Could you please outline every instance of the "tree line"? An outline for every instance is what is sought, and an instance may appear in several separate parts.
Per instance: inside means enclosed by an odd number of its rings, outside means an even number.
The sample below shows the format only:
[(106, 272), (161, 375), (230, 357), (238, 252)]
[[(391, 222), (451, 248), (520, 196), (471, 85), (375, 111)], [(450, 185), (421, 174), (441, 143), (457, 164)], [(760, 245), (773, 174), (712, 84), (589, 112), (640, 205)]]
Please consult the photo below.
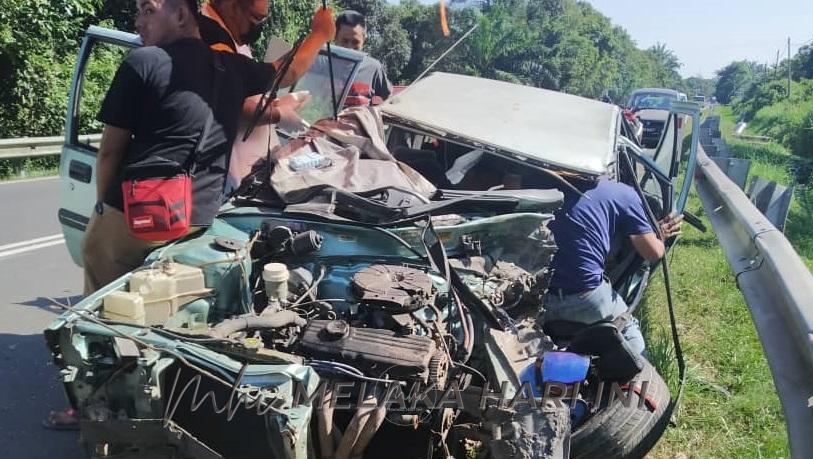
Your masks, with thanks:
[(804, 158), (813, 159), (813, 43), (800, 47), (796, 55), (771, 67), (748, 61), (735, 61), (717, 72), (716, 98), (722, 103), (730, 104), (741, 120), (749, 123), (753, 131), (770, 137), (796, 155)]
[[(425, 5), (416, 0), (403, 0), (398, 4), (390, 4), (383, 0), (335, 0), (334, 9), (356, 9), (367, 16), (369, 40), (365, 50), (383, 62), (391, 79), (397, 84), (408, 84), (468, 30), (477, 25), (473, 33), (436, 66), (436, 70), (467, 74), (556, 90), (593, 98), (606, 95), (622, 105), (632, 90), (642, 87), (661, 87), (677, 89), (689, 94), (710, 92), (709, 82), (698, 78), (684, 80), (679, 76), (680, 61), (672, 50), (660, 43), (647, 49), (640, 49), (623, 28), (614, 24), (587, 2), (574, 0), (450, 0), (447, 9), (449, 36), (443, 35), (437, 5)], [(0, 70), (4, 83), (0, 88), (0, 138), (27, 136), (58, 135), (62, 132), (69, 85), (84, 29), (93, 24), (129, 31), (134, 31), (134, 2), (130, 0), (0, 0)], [(292, 42), (306, 32), (316, 1), (278, 0), (271, 3), (271, 13), (263, 38), (275, 35)], [(121, 57), (110, 54), (110, 65), (100, 67), (106, 72), (112, 72)], [(100, 99), (107, 88), (91, 85), (92, 97)], [(264, 41), (258, 42), (258, 53)]]

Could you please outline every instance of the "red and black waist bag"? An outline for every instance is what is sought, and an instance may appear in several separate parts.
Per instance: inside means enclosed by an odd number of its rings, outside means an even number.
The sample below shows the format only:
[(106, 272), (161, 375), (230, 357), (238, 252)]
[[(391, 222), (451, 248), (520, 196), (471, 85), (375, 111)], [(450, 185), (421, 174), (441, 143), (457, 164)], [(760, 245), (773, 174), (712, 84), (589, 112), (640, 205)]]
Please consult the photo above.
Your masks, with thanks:
[(192, 212), (192, 172), (185, 171), (177, 174), (159, 177), (130, 179), (122, 182), (123, 204), (124, 213), (130, 233), (138, 239), (149, 241), (166, 241), (176, 239), (185, 235), (189, 232)]

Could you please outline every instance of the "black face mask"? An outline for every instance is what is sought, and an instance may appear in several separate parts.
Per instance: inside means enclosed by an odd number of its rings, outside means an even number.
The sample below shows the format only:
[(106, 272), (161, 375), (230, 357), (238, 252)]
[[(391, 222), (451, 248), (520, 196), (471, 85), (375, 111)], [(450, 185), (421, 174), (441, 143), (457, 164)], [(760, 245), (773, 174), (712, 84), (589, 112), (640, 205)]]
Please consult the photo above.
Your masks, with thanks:
[(249, 30), (244, 33), (240, 36), (240, 39), (243, 44), (250, 45), (256, 42), (261, 36), (264, 26), (268, 19), (268, 17), (259, 22), (252, 25)]

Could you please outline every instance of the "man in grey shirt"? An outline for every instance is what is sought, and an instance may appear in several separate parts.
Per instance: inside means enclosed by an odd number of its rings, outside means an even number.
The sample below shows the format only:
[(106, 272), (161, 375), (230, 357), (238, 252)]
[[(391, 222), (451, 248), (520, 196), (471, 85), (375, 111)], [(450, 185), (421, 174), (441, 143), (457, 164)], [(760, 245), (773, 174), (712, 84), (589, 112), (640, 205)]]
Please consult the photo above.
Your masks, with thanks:
[[(363, 105), (380, 103), (387, 99), (392, 91), (392, 85), (388, 79), (380, 61), (367, 54), (362, 62), (348, 97), (347, 105)], [(366, 38), (366, 24), (365, 17), (359, 12), (352, 10), (345, 10), (336, 17), (336, 34), (335, 41), (337, 45), (358, 51), (362, 51)]]

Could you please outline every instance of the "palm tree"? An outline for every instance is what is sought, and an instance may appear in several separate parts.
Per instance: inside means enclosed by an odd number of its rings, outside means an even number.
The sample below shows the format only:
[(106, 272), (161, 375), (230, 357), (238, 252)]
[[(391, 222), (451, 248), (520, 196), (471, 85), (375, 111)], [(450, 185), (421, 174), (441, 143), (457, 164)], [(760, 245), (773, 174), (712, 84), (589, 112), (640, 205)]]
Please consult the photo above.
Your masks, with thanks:
[(653, 59), (655, 66), (655, 75), (660, 85), (665, 86), (669, 86), (675, 83), (680, 79), (678, 71), (682, 65), (674, 52), (663, 43), (658, 42), (646, 50)]
[(461, 60), (464, 64), (465, 72), (477, 76), (514, 82), (524, 82), (521, 74), (526, 65), (529, 58), (529, 50), (533, 48), (535, 37), (533, 33), (521, 18), (517, 18), (504, 8), (494, 7), (487, 12), (479, 15), (476, 19), (478, 26), (477, 30), (469, 37), (463, 46)]
[(648, 50), (655, 58), (659, 65), (668, 71), (672, 71), (677, 72), (682, 65), (673, 50), (669, 49), (666, 44), (658, 42), (655, 45), (651, 46)]

